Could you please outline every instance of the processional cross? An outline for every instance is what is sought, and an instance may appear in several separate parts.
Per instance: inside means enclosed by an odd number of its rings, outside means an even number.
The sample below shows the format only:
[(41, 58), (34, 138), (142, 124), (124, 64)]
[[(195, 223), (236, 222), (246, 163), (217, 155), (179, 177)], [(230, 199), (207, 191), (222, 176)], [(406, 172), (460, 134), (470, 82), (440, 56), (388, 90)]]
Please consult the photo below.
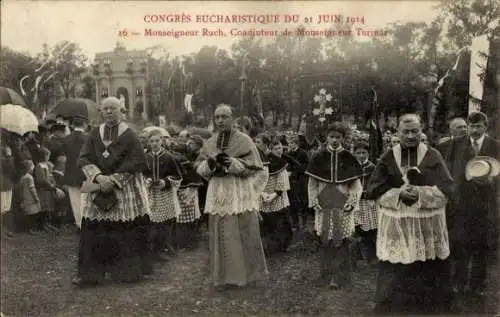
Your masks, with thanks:
[(326, 107), (327, 103), (327, 102), (331, 102), (332, 98), (331, 94), (327, 93), (326, 94), (326, 89), (323, 88), (319, 90), (319, 93), (314, 96), (314, 102), (318, 103), (319, 104), (319, 108), (317, 108), (313, 109), (313, 113), (315, 116), (319, 116), (318, 121), (322, 122), (326, 121), (326, 115), (332, 115), (333, 113), (333, 108), (331, 107)]

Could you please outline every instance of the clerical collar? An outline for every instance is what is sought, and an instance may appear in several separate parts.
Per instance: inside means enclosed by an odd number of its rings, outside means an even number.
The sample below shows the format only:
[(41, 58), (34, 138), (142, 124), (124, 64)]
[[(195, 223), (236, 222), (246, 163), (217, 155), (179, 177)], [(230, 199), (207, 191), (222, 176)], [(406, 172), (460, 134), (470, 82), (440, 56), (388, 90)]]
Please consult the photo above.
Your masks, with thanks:
[(342, 145), (340, 145), (335, 149), (334, 149), (329, 145), (328, 144), (327, 149), (331, 152), (340, 152), (342, 149), (343, 151), (343, 149)]
[(233, 129), (229, 129), (229, 130), (220, 131), (218, 136), (217, 139), (217, 148), (222, 151), (226, 150), (229, 146), (230, 140), (233, 133)]
[(83, 128), (76, 127), (72, 129), (74, 130), (72, 131), (85, 132), (85, 129)]
[(414, 147), (411, 147), (401, 148), (401, 166), (417, 166), (417, 150), (418, 146)]
[(117, 123), (111, 124), (105, 123), (104, 126), (104, 138), (103, 136), (104, 141), (109, 141), (113, 142), (117, 140), (118, 138), (118, 131), (120, 123), (119, 120)]

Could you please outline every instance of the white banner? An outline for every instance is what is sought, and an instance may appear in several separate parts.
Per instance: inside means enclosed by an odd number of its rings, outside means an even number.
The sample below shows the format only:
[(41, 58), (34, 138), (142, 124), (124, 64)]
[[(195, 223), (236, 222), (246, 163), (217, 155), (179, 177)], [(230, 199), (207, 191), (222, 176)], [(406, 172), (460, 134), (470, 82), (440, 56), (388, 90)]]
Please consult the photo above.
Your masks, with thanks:
[(166, 118), (165, 115), (159, 115), (158, 118), (159, 123), (158, 125), (163, 128), (166, 128), (167, 124)]
[(187, 94), (185, 95), (184, 104), (186, 109), (188, 113), (191, 113), (192, 111), (192, 107), (191, 103), (193, 95), (191, 94)]
[(480, 111), (480, 101), (483, 97), (483, 83), (480, 77), (480, 74), (485, 71), (487, 63), (487, 58), (481, 57), (481, 53), (489, 54), (489, 44), (488, 35), (487, 34), (477, 37), (472, 40), (472, 44), (470, 48), (471, 52), (470, 70), (469, 85), (469, 101), (468, 112), (470, 113), (474, 111)]

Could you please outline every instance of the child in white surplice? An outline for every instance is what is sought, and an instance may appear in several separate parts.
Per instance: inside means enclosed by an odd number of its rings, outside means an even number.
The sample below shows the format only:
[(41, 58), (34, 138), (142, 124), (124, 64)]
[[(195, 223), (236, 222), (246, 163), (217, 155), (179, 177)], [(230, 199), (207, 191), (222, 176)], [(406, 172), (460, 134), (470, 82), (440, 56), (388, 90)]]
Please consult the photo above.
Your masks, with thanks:
[[(352, 154), (343, 148), (342, 143), (347, 130), (340, 123), (329, 126), (327, 134), (327, 146), (314, 154), (305, 173), (309, 176), (308, 189), (309, 207), (315, 209), (315, 227), (317, 235), (321, 237), (322, 246), (321, 269), (319, 283), (323, 285), (329, 283), (330, 288), (337, 289), (351, 282), (352, 260), (350, 254), (351, 239), (355, 230), (354, 213), (359, 207), (359, 200), (362, 192), (362, 188), (360, 180), (362, 172), (359, 164)], [(335, 201), (328, 201), (328, 196), (335, 196)]]
[(283, 150), (283, 146), (278, 140), (271, 143), (271, 152), (268, 156), (269, 164), (269, 179), (262, 195), (263, 236), (265, 240), (269, 239), (270, 251), (286, 251), (291, 241), (292, 235), (292, 230), (288, 215), (289, 208), (290, 204), (288, 194), (290, 187), (289, 178), (287, 170), (287, 161), (281, 157)]

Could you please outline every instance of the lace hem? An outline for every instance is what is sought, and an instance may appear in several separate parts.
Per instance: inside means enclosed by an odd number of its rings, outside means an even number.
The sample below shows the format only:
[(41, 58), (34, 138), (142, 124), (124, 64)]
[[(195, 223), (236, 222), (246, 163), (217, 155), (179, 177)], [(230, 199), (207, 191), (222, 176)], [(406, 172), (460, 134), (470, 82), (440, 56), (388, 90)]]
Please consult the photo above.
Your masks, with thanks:
[(229, 175), (223, 178), (211, 178), (207, 191), (207, 195), (205, 207), (205, 213), (222, 216), (227, 215), (234, 215), (242, 213), (246, 211), (259, 211), (260, 207), (260, 193), (262, 192), (257, 190), (254, 184), (255, 179), (251, 177), (242, 178)]
[(324, 230), (328, 230), (328, 240), (333, 240), (336, 242), (340, 242), (344, 239), (352, 237), (355, 231), (354, 212), (333, 211), (338, 214), (335, 216), (330, 216), (329, 223), (329, 228), (323, 228), (323, 218), (325, 214), (323, 211), (315, 211), (315, 221), (314, 225), (317, 236), (321, 236)]
[(115, 189), (114, 191), (118, 200), (117, 204), (112, 210), (105, 212), (99, 209), (93, 202), (96, 193), (82, 193), (81, 200), (82, 212), (82, 216), (89, 219), (117, 221), (128, 221), (142, 215), (149, 215), (150, 211), (150, 206), (148, 196), (149, 194), (142, 174), (136, 173), (132, 178), (121, 190)]
[(433, 209), (419, 209), (412, 206), (407, 206), (402, 203), (399, 210), (389, 209), (379, 205), (379, 213), (383, 214), (389, 217), (398, 218), (426, 218), (438, 216), (445, 216), (445, 208)]
[(395, 263), (409, 264), (418, 261), (424, 261), (438, 258), (443, 259), (447, 258), (450, 254), (448, 233), (446, 223), (446, 218), (444, 212), (428, 217), (394, 217), (388, 213), (386, 208), (380, 208), (377, 242), (377, 256), (380, 260)]

